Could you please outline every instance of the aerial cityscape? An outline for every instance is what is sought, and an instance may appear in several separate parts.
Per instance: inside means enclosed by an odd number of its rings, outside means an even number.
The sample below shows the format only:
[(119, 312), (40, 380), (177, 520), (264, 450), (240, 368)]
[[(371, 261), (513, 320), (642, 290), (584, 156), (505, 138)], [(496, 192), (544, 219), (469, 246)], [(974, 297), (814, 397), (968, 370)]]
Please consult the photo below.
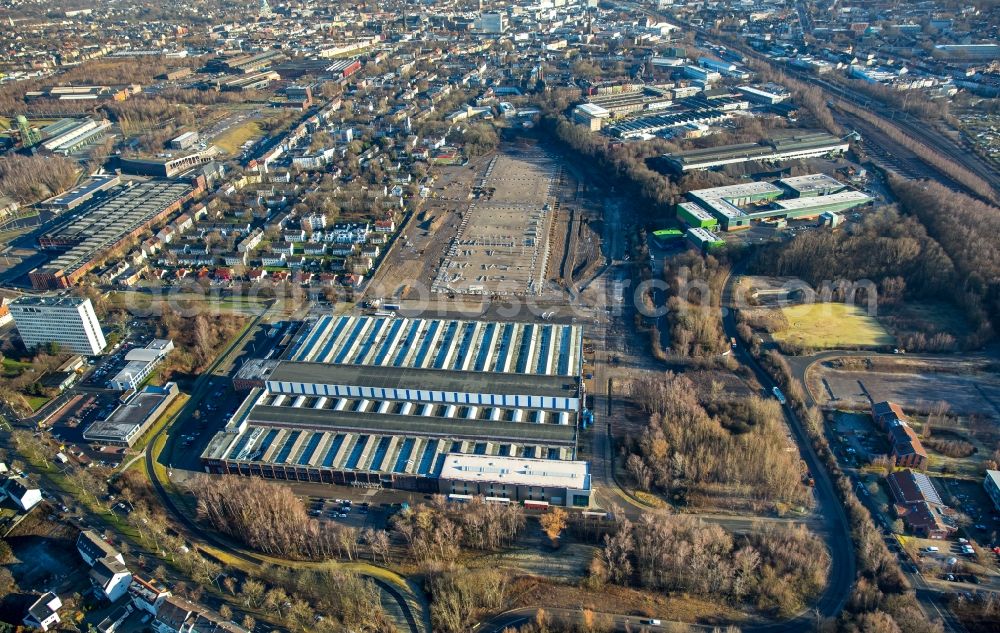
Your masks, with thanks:
[(31, 630), (118, 633), (997, 633), (1000, 621), (1000, 6), (996, 1), (698, 0), (248, 0), (0, 0), (0, 633)]

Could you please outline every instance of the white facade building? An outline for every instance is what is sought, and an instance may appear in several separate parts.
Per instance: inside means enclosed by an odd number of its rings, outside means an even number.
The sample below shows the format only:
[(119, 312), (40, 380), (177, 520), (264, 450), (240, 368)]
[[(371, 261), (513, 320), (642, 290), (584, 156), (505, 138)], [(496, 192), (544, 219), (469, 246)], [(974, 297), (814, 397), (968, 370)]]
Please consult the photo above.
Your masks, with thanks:
[(125, 358), (127, 362), (125, 366), (108, 384), (110, 388), (125, 391), (138, 388), (159, 364), (174, 348), (172, 341), (163, 339), (155, 339), (144, 348), (133, 349), (126, 354)]
[(481, 15), (479, 22), (479, 31), (491, 34), (501, 34), (505, 32), (507, 24), (505, 14), (498, 12), (486, 12)]
[(63, 349), (86, 355), (98, 355), (106, 348), (106, 341), (92, 304), (89, 298), (82, 298), (69, 295), (23, 296), (12, 302), (9, 307), (16, 326), (26, 347), (30, 348), (55, 342)]

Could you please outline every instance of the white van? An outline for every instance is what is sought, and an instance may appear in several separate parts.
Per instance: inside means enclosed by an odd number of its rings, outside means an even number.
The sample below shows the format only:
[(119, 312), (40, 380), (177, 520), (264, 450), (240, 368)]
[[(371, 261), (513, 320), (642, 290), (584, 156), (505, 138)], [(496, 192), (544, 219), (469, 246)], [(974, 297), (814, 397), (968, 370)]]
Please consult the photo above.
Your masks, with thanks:
[(924, 551), (928, 553), (937, 553), (940, 551), (938, 547), (934, 546), (929, 546), (924, 548)]

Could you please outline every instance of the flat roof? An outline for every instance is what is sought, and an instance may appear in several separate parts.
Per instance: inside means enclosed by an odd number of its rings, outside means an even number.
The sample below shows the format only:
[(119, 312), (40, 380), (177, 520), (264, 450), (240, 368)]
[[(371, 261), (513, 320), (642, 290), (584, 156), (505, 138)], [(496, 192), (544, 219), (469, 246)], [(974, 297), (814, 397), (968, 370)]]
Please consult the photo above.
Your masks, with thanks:
[(71, 294), (63, 294), (59, 295), (24, 295), (13, 300), (9, 305), (12, 306), (28, 306), (67, 307), (76, 307), (89, 301), (89, 298), (76, 296)]
[(439, 417), (385, 413), (279, 406), (258, 406), (252, 409), (248, 417), (249, 424), (255, 426), (275, 426), (306, 429), (337, 430), (345, 432), (456, 438), (538, 443), (571, 446), (575, 443), (575, 418), (572, 424), (539, 424), (535, 423)]
[(774, 202), (779, 208), (787, 210), (799, 210), (817, 207), (847, 203), (863, 203), (872, 200), (872, 197), (862, 192), (854, 190), (849, 190), (827, 195), (795, 198), (780, 200)]
[(664, 155), (665, 158), (680, 164), (689, 164), (708, 163), (720, 160), (739, 158), (745, 158), (749, 160), (782, 152), (848, 145), (848, 142), (827, 133), (818, 132), (801, 134), (787, 137), (778, 137), (757, 143), (746, 143), (707, 148), (697, 149)]
[(823, 191), (833, 188), (842, 188), (846, 186), (836, 179), (826, 174), (820, 173), (811, 174), (786, 178), (777, 181), (790, 189), (803, 193), (807, 193)]
[(593, 103), (584, 103), (577, 106), (575, 108), (590, 116), (598, 118), (605, 118), (610, 116), (610, 112), (605, 108)]
[(712, 215), (698, 204), (692, 201), (678, 203), (678, 206), (686, 210), (694, 217), (701, 220), (709, 220), (714, 219)]
[(779, 195), (783, 190), (767, 181), (744, 183), (689, 191), (688, 195), (696, 198), (701, 201), (708, 202), (712, 200), (727, 200), (757, 195)]
[(269, 382), (284, 382), (306, 384), (346, 385), (360, 387), (452, 392), (483, 393), (502, 395), (528, 395), (559, 398), (575, 398), (578, 394), (578, 385), (576, 379), (570, 377), (503, 373), (492, 373), (397, 367), (378, 367), (281, 361), (270, 375)]
[(149, 417), (162, 402), (172, 396), (169, 391), (161, 389), (152, 389), (148, 388), (135, 394), (128, 402), (117, 407), (106, 420), (98, 420), (91, 424), (84, 433), (85, 439), (100, 439), (126, 442), (130, 440), (137, 429), (149, 421)]
[(552, 460), (480, 455), (458, 454), (453, 453), (446, 456), (439, 475), (440, 479), (490, 482), (517, 485), (553, 487), (583, 490), (590, 490), (590, 479), (588, 463), (584, 461)]
[(114, 186), (120, 183), (120, 176), (112, 174), (110, 175), (104, 175), (92, 176), (87, 182), (60, 195), (46, 200), (43, 204), (58, 206), (72, 206), (91, 197), (93, 194), (106, 188)]
[(724, 241), (714, 233), (701, 227), (692, 227), (687, 230), (688, 234), (693, 236), (703, 241), (710, 242), (722, 242)]
[(231, 464), (285, 467), (394, 474), (436, 478), (448, 454), (474, 454), (489, 457), (517, 456), (521, 459), (534, 459), (555, 464), (573, 457), (573, 447), (553, 447), (530, 442), (508, 442), (485, 438), (468, 439), (423, 437), (408, 435), (388, 435), (366, 432), (352, 432), (252, 426), (238, 433), (217, 432), (201, 456), (203, 460)]
[(706, 199), (701, 202), (723, 217), (729, 219), (738, 219), (747, 215), (745, 212), (723, 199)]

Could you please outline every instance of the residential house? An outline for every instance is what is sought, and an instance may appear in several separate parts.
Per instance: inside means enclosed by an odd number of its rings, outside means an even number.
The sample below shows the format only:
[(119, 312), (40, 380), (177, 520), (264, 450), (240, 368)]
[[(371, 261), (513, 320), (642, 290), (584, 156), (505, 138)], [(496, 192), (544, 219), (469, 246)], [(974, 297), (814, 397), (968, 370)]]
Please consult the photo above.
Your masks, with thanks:
[(230, 622), (225, 622), (221, 617), (200, 606), (176, 596), (170, 596), (164, 600), (150, 624), (152, 630), (156, 633), (249, 633), (243, 628)]
[(132, 574), (124, 564), (117, 557), (109, 555), (99, 559), (95, 563), (89, 574), (92, 582), (101, 589), (104, 595), (109, 601), (114, 602), (126, 594), (132, 581)]
[(226, 266), (234, 266), (241, 265), (245, 266), (249, 260), (248, 255), (245, 251), (234, 254), (229, 253), (222, 256), (222, 259)]
[(390, 219), (384, 220), (378, 220), (374, 222), (374, 231), (381, 233), (392, 233), (396, 230), (396, 226), (394, 220)]
[(5, 495), (24, 512), (30, 511), (34, 507), (42, 501), (41, 491), (24, 477), (10, 476), (5, 479), (2, 483), (2, 489)]
[(59, 597), (55, 594), (51, 592), (46, 592), (30, 605), (22, 621), (24, 625), (43, 631), (49, 631), (61, 622), (58, 611), (62, 607), (62, 603)]
[(123, 556), (112, 546), (108, 543), (94, 530), (85, 530), (79, 534), (76, 545), (78, 551), (85, 562), (88, 566), (92, 566), (99, 560), (110, 556), (118, 560), (119, 562), (124, 563)]
[(286, 255), (280, 252), (269, 252), (265, 253), (261, 253), (261, 264), (266, 267), (281, 267), (285, 265)]
[(302, 220), (303, 227), (313, 231), (324, 229), (327, 224), (326, 215), (315, 213), (305, 216)]
[(287, 256), (291, 256), (295, 254), (295, 247), (294, 243), (288, 242), (282, 242), (273, 244), (271, 250), (275, 253), (279, 253), (283, 254)]
[(133, 576), (132, 583), (129, 587), (129, 591), (132, 601), (136, 608), (155, 615), (161, 606), (172, 594), (162, 583), (154, 579), (148, 579), (137, 576)]
[(284, 231), (283, 235), (283, 239), (287, 242), (300, 242), (305, 241), (306, 237), (306, 231), (300, 228), (298, 229), (291, 229)]
[(241, 253), (245, 253), (254, 249), (260, 244), (264, 236), (264, 232), (262, 229), (258, 228), (242, 240), (237, 245), (237, 251)]

